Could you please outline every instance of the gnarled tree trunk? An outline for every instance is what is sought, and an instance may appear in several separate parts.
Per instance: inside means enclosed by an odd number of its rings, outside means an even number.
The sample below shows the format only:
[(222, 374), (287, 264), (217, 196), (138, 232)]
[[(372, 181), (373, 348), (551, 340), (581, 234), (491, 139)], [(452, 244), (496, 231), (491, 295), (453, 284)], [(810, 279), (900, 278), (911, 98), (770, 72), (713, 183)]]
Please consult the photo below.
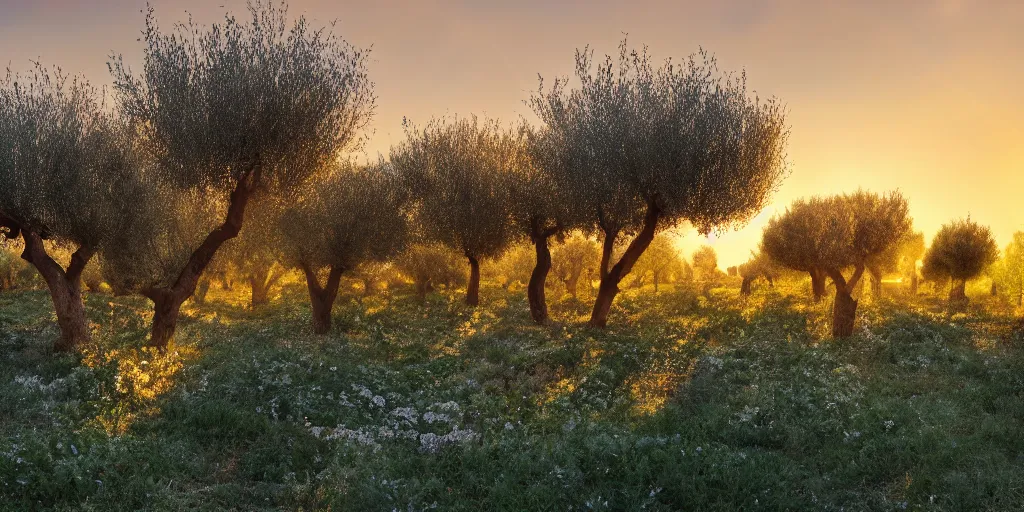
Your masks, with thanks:
[(742, 295), (750, 295), (752, 292), (752, 285), (753, 279), (748, 276), (743, 276), (741, 284), (740, 293)]
[(864, 264), (856, 265), (856, 270), (848, 282), (843, 276), (839, 269), (830, 269), (827, 274), (832, 278), (836, 290), (833, 307), (832, 334), (833, 338), (843, 338), (851, 336), (854, 331), (858, 301), (854, 299), (852, 295), (864, 271)]
[(273, 262), (271, 265), (258, 264), (252, 269), (248, 277), (251, 293), (250, 307), (254, 309), (258, 307), (269, 303), (270, 292), (282, 276), (282, 272), (275, 271)]
[(467, 252), (466, 256), (469, 261), (470, 267), (470, 275), (467, 289), (466, 304), (473, 307), (477, 306), (479, 302), (480, 269), (478, 259)]
[(968, 299), (965, 292), (966, 280), (952, 279), (949, 296), (948, 300), (950, 304), (960, 304), (967, 303)]
[(301, 264), (307, 283), (307, 288), (310, 296), (311, 306), (311, 325), (315, 334), (326, 334), (330, 332), (332, 310), (337, 296), (343, 269), (339, 267), (329, 266), (329, 274), (325, 285), (321, 286), (315, 272), (312, 267), (306, 264)]
[(149, 346), (164, 349), (173, 338), (181, 305), (194, 294), (200, 277), (217, 251), (224, 243), (238, 235), (243, 224), (245, 209), (252, 192), (254, 182), (258, 181), (259, 167), (254, 164), (239, 180), (231, 194), (227, 213), (224, 223), (209, 233), (197, 249), (193, 252), (173, 283), (169, 286), (151, 287), (141, 291), (144, 295), (154, 302), (154, 317)]
[(819, 269), (814, 269), (808, 272), (811, 276), (812, 294), (815, 303), (819, 303), (824, 297), (826, 289), (826, 276), (825, 272)]
[(535, 323), (542, 324), (548, 320), (548, 313), (545, 294), (546, 277), (552, 266), (551, 254), (548, 245), (548, 233), (539, 233), (534, 239), (536, 262), (528, 286), (528, 299), (531, 316)]
[(602, 262), (602, 276), (589, 324), (594, 327), (605, 328), (612, 303), (619, 290), (618, 286), (621, 281), (630, 271), (654, 238), (660, 216), (660, 211), (653, 200), (648, 205), (643, 225), (640, 231), (627, 248), (620, 259), (611, 269), (604, 271), (610, 257), (611, 249), (614, 245), (614, 239), (606, 232)]
[(24, 242), (24, 248), (21, 257), (35, 267), (46, 282), (52, 301), (60, 329), (60, 337), (53, 345), (54, 352), (68, 352), (91, 339), (81, 291), (81, 274), (94, 253), (92, 249), (82, 246), (73, 253), (68, 269), (64, 269), (46, 253), (42, 238), (39, 234), (22, 228), (20, 232)]

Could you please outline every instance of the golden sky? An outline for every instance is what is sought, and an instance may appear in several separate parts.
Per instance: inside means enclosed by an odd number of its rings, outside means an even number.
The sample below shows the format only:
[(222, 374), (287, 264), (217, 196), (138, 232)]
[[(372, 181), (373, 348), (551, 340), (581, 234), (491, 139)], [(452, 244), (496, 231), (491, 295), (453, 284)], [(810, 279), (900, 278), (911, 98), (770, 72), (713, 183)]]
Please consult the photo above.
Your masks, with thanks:
[[(684, 57), (702, 46), (716, 55), (723, 70), (747, 69), (749, 85), (763, 96), (777, 96), (787, 104), (792, 131), (789, 149), (792, 171), (769, 208), (744, 229), (710, 239), (723, 267), (744, 261), (768, 219), (796, 197), (866, 189), (880, 191), (899, 188), (909, 199), (916, 226), (930, 238), (944, 221), (967, 215), (991, 227), (1001, 247), (1008, 243), (1014, 230), (1024, 230), (1024, 88), (1024, 2), (948, 0), (860, 1), (584, 1), (424, 1), (420, 2), (291, 0), (292, 14), (303, 13), (320, 23), (338, 20), (337, 31), (356, 46), (373, 47), (370, 71), (378, 93), (378, 108), (367, 152), (372, 157), (402, 139), (402, 116), (421, 124), (434, 115), (475, 113), (510, 121), (531, 114), (523, 102), (536, 87), (538, 73), (548, 78), (572, 73), (574, 49), (589, 44), (600, 53), (612, 53), (625, 33), (633, 45), (648, 45), (655, 58)], [(0, 1), (0, 61), (16, 70), (28, 70), (32, 58), (85, 74), (96, 83), (108, 83), (106, 56), (117, 51), (130, 62), (139, 61), (143, 0), (69, 1)], [(218, 21), (226, 9), (242, 14), (245, 3), (237, 0), (187, 1), (151, 0), (163, 25), (185, 19), (187, 10), (200, 22)], [(680, 243), (688, 253), (707, 240), (690, 232)]]

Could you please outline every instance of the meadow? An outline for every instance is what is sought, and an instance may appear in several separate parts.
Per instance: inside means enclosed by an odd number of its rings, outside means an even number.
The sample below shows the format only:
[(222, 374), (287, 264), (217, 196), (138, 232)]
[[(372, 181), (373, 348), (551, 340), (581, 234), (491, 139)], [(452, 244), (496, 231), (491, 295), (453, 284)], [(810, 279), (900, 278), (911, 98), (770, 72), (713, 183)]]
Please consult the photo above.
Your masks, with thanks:
[(142, 298), (89, 293), (84, 300), (94, 339), (74, 354), (53, 354), (52, 343), (59, 334), (45, 290), (0, 292), (0, 510), (894, 510), (1024, 509), (1024, 337), (1012, 306), (970, 287), (971, 306), (950, 312), (941, 293), (863, 300), (855, 334), (843, 340), (829, 337), (830, 301), (810, 302), (806, 281), (761, 287), (743, 298), (734, 282), (703, 292), (683, 284), (623, 292), (605, 330), (586, 327), (590, 301), (552, 297), (550, 324), (533, 325), (524, 293), (484, 281), (479, 308), (468, 308), (456, 290), (432, 293), (422, 305), (408, 288), (369, 297), (344, 289), (334, 312), (334, 330), (325, 337), (311, 334), (304, 285), (289, 281), (273, 303), (250, 311), (243, 296), (213, 289), (205, 305), (186, 304), (176, 338), (165, 352), (145, 346), (152, 311)]

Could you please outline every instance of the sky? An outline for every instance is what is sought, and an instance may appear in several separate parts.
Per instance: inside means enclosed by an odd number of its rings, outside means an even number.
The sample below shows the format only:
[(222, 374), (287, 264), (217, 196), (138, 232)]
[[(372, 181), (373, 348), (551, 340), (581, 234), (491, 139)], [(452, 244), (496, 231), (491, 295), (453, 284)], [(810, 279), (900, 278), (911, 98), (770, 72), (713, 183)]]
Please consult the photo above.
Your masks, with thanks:
[[(748, 85), (761, 96), (774, 96), (784, 101), (791, 130), (788, 151), (791, 172), (768, 207), (742, 229), (705, 238), (684, 227), (680, 231), (679, 247), (689, 253), (705, 242), (717, 249), (721, 268), (743, 262), (756, 247), (764, 224), (796, 198), (866, 189), (880, 192), (897, 189), (908, 197), (916, 226), (929, 240), (944, 222), (967, 216), (990, 227), (1002, 248), (1017, 230), (1024, 230), (1024, 122), (1024, 3), (1015, 0), (793, 1), (565, 0), (479, 1), (291, 0), (291, 15), (304, 14), (320, 26), (336, 20), (335, 32), (357, 47), (372, 48), (369, 72), (376, 85), (378, 104), (365, 152), (372, 159), (403, 138), (403, 116), (421, 125), (434, 116), (478, 114), (511, 122), (532, 115), (524, 102), (537, 87), (538, 75), (550, 78), (572, 74), (574, 49), (589, 45), (599, 54), (614, 53), (623, 36), (635, 47), (646, 45), (655, 59), (682, 58), (702, 48), (716, 55), (722, 70), (747, 70)], [(122, 54), (128, 63), (140, 63), (144, 0), (99, 0), (87, 3), (67, 0), (0, 1), (0, 62), (15, 71), (28, 70), (36, 59), (85, 76), (97, 84), (110, 84), (106, 63), (111, 54)], [(163, 27), (191, 16), (200, 23), (218, 22), (226, 11), (245, 14), (245, 1), (150, 0)]]

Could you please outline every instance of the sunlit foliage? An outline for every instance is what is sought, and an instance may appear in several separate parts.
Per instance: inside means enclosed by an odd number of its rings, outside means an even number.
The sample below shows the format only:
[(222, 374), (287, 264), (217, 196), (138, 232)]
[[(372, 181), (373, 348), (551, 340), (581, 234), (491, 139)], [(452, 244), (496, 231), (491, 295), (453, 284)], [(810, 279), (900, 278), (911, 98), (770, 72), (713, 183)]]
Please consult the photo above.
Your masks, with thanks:
[(632, 272), (634, 278), (631, 284), (635, 286), (641, 286), (649, 280), (653, 284), (655, 293), (659, 291), (659, 286), (664, 283), (677, 281), (686, 278), (688, 265), (680, 256), (674, 245), (672, 238), (664, 233), (655, 236), (648, 248), (638, 260)]
[(967, 281), (981, 275), (987, 267), (996, 262), (999, 256), (999, 250), (988, 226), (983, 226), (968, 218), (963, 220), (957, 220), (942, 226), (935, 236), (924, 257), (922, 273), (925, 278), (934, 281), (951, 280), (949, 299), (950, 303), (963, 302), (967, 300), (965, 289)]
[(1004, 249), (1002, 257), (994, 266), (993, 277), (1000, 292), (1011, 298), (1019, 307), (1024, 305), (1024, 232), (1016, 232), (1011, 243)]
[(464, 285), (467, 281), (464, 269), (464, 256), (444, 244), (436, 243), (416, 243), (411, 245), (396, 258), (395, 263), (398, 270), (413, 282), (418, 297), (421, 301), (437, 286), (450, 287)]
[(193, 294), (203, 271), (221, 245), (241, 231), (249, 197), (259, 190), (277, 194), (293, 191), (339, 158), (341, 152), (354, 147), (374, 111), (373, 85), (366, 73), (368, 54), (349, 45), (329, 30), (312, 28), (303, 15), (289, 25), (286, 6), (259, 2), (249, 5), (251, 20), (242, 22), (228, 14), (222, 23), (203, 28), (190, 22), (176, 25), (169, 31), (161, 31), (151, 7), (147, 13), (143, 35), (143, 63), (141, 75), (135, 75), (119, 56), (110, 62), (121, 113), (130, 122), (158, 165), (154, 168), (164, 182), (187, 194), (208, 198), (224, 209), (222, 224), (211, 230), (194, 248), (173, 282), (140, 290), (156, 305), (150, 344), (164, 347), (174, 334), (181, 304)]
[[(775, 100), (764, 101), (748, 96), (745, 75), (719, 74), (715, 60), (702, 52), (679, 63), (668, 61), (657, 67), (645, 51), (631, 51), (623, 40), (617, 61), (610, 56), (596, 62), (590, 49), (576, 52), (577, 87), (571, 89), (568, 79), (558, 79), (546, 90), (543, 83), (528, 103), (543, 122), (554, 149), (547, 164), (559, 187), (565, 192), (581, 222), (604, 235), (604, 246), (600, 271), (602, 285), (592, 313), (591, 324), (603, 327), (620, 281), (628, 274), (658, 231), (688, 220), (702, 232), (744, 223), (762, 209), (786, 173), (785, 147), (788, 133), (783, 107)], [(616, 243), (620, 237), (636, 236), (617, 263), (609, 261)]]
[(467, 304), (474, 306), (479, 302), (480, 259), (498, 257), (510, 244), (514, 238), (510, 206), (512, 199), (509, 187), (511, 176), (522, 165), (521, 138), (518, 132), (504, 128), (498, 122), (471, 118), (433, 119), (422, 130), (406, 123), (406, 140), (391, 150), (391, 162), (404, 177), (406, 186), (415, 195), (417, 223), (424, 239), (440, 242), (462, 253), (470, 264), (470, 277), (466, 297)]
[(832, 334), (836, 337), (846, 337), (852, 334), (856, 316), (857, 302), (852, 295), (867, 266), (899, 243), (910, 232), (911, 222), (906, 199), (896, 192), (883, 195), (862, 191), (854, 193), (796, 201), (783, 214), (772, 219), (765, 229), (761, 249), (781, 264), (797, 270), (818, 269), (830, 278), (835, 287)]
[(769, 285), (774, 286), (774, 282), (782, 273), (782, 267), (764, 252), (754, 253), (748, 261), (738, 266), (737, 271), (738, 275), (742, 278), (740, 294), (747, 295), (752, 294), (752, 285), (758, 279), (763, 279), (769, 283)]
[[(32, 71), (24, 75), (9, 73), (0, 84), (0, 237), (21, 238), (23, 243), (22, 257), (36, 268), (48, 286), (62, 335), (54, 345), (55, 350), (67, 351), (90, 338), (82, 304), (80, 275), (94, 254), (108, 244), (118, 227), (117, 206), (132, 199), (125, 186), (134, 170), (132, 144), (126, 140), (118, 122), (105, 111), (99, 91), (82, 78), (67, 76), (58, 69), (51, 70), (37, 63)], [(73, 254), (68, 264), (58, 263), (44, 244), (44, 239), (67, 249)]]
[(342, 275), (367, 262), (382, 262), (391, 259), (403, 249), (409, 238), (408, 209), (408, 196), (401, 184), (400, 178), (389, 164), (381, 162), (367, 167), (342, 166), (326, 179), (311, 186), (297, 203), (282, 214), (278, 228), (282, 234), (286, 261), (302, 270), (305, 277), (311, 301), (313, 331), (319, 334), (329, 332), (331, 324), (331, 313)]
[(601, 254), (600, 245), (592, 239), (579, 232), (575, 232), (553, 247), (552, 267), (555, 277), (565, 285), (565, 292), (576, 299), (580, 285), (580, 278), (584, 279), (585, 290), (589, 294), (591, 287), (591, 282), (597, 275), (597, 269), (600, 262)]

